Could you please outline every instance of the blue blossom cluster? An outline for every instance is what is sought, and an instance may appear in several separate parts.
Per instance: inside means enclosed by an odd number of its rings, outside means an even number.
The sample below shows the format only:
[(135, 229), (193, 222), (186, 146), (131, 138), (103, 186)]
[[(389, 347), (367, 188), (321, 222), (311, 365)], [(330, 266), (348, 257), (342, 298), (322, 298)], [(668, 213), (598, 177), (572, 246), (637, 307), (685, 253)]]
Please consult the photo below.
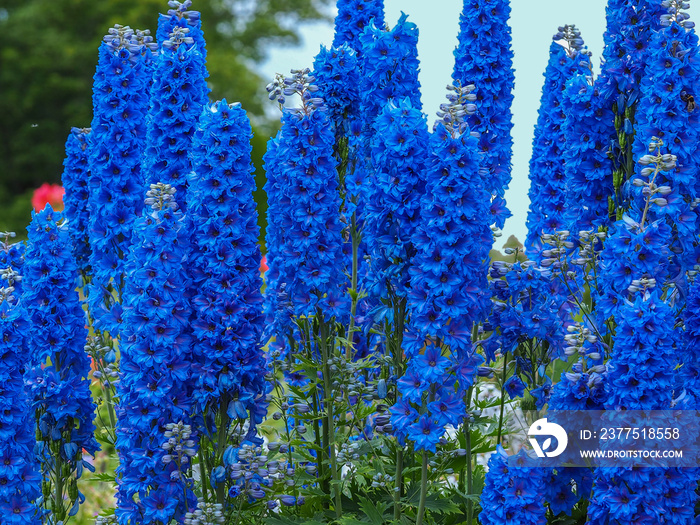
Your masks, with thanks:
[(605, 77), (599, 76), (594, 82), (589, 75), (574, 75), (566, 84), (562, 107), (567, 116), (563, 124), (563, 129), (566, 142), (563, 152), (565, 183), (564, 227), (574, 232), (594, 229), (608, 224), (609, 201), (613, 195), (613, 164), (608, 155), (609, 144), (616, 138), (611, 100), (605, 98), (601, 89)]
[(361, 52), (361, 47), (359, 39), (366, 26), (371, 24), (378, 28), (382, 28), (384, 24), (384, 4), (383, 0), (338, 0), (337, 4), (338, 12), (335, 21), (335, 34), (333, 44), (337, 49), (345, 43), (352, 49)]
[(99, 58), (93, 86), (93, 119), (88, 163), (90, 196), (88, 201), (89, 217), (89, 240), (92, 251), (89, 259), (92, 275), (89, 296), (90, 309), (96, 328), (107, 331), (116, 336), (119, 330), (118, 316), (111, 314), (115, 293), (121, 294), (126, 256), (132, 241), (134, 219), (142, 207), (144, 175), (141, 168), (146, 136), (146, 118), (148, 106), (148, 89), (151, 79), (150, 61), (152, 56), (149, 45), (140, 43), (134, 31), (127, 27), (115, 26), (104, 39), (99, 50)]
[(608, 319), (614, 317), (615, 321), (621, 317), (620, 310), (628, 299), (633, 301), (637, 291), (655, 288), (665, 282), (669, 275), (668, 268), (669, 251), (668, 244), (671, 234), (671, 228), (662, 220), (658, 220), (641, 229), (637, 222), (626, 216), (623, 220), (614, 223), (604, 249), (601, 254), (601, 285), (594, 290), (597, 306), (596, 311), (599, 327), (605, 327)]
[[(383, 191), (377, 193), (385, 203), (390, 203), (388, 220), (380, 217), (380, 221), (396, 223), (395, 230), (382, 235), (396, 240), (385, 244), (382, 258), (390, 261), (404, 255), (400, 252), (392, 252), (401, 242), (403, 232), (414, 232), (410, 239), (416, 250), (409, 270), (410, 278), (409, 307), (411, 314), (408, 333), (404, 336), (403, 349), (408, 363), (405, 376), (397, 382), (402, 401), (391, 409), (394, 433), (402, 439), (408, 437), (417, 449), (434, 450), (447, 424), (458, 425), (464, 415), (464, 393), (474, 383), (478, 366), (484, 359), (475, 352), (471, 339), (471, 327), (483, 317), (490, 304), (486, 279), (488, 254), (492, 239), (489, 210), (490, 194), (485, 188), (484, 172), (479, 168), (478, 141), (463, 123), (467, 108), (472, 111), (468, 98), (473, 86), (458, 89), (450, 85), (450, 93), (458, 95), (453, 103), (443, 106), (442, 118), (429, 140), (429, 156), (425, 168), (427, 173), (424, 194), (418, 204), (422, 213), (415, 222), (406, 220), (406, 213), (396, 204), (410, 202), (410, 193), (401, 190), (409, 172), (402, 163), (376, 186)], [(382, 113), (376, 124), (383, 123), (388, 115), (403, 128), (396, 129), (398, 140), (388, 135), (388, 143), (411, 147), (412, 127), (425, 125), (422, 118), (407, 102), (402, 116), (400, 106), (390, 113)], [(421, 407), (427, 401), (427, 411), (420, 416), (411, 404)], [(420, 159), (414, 159), (413, 166), (419, 166)], [(416, 145), (414, 154), (422, 154)], [(402, 193), (392, 193), (394, 187)]]
[(482, 525), (506, 525), (510, 524), (527, 525), (545, 525), (546, 521), (543, 491), (545, 479), (541, 468), (532, 467), (532, 462), (523, 448), (516, 456), (509, 456), (499, 444), (496, 451), (490, 457), (483, 490), (480, 502), (482, 510), (479, 515), (479, 520)]
[(363, 128), (368, 138), (372, 133), (372, 124), (384, 106), (391, 100), (399, 100), (408, 97), (414, 108), (421, 109), (420, 92), (420, 84), (418, 80), (419, 63), (417, 51), (418, 29), (416, 25), (408, 21), (408, 15), (402, 14), (394, 28), (390, 30), (374, 25), (368, 25), (360, 36), (360, 60), (362, 74), (359, 87), (361, 115)]
[[(563, 374), (560, 379), (551, 389), (551, 396), (548, 403), (550, 410), (557, 411), (604, 410), (608, 392), (604, 365), (588, 366), (587, 359), (581, 359), (572, 366), (571, 371)], [(593, 485), (593, 474), (589, 469), (562, 467), (547, 473), (543, 486), (544, 497), (554, 515), (563, 513), (570, 516), (575, 504), (582, 500), (589, 500)]]
[(340, 125), (340, 129), (336, 130), (337, 135), (339, 131), (346, 137), (350, 132), (349, 123), (357, 118), (358, 109), (356, 103), (359, 97), (359, 84), (360, 80), (358, 56), (355, 50), (347, 44), (328, 49), (323, 46), (314, 60), (313, 75), (319, 88), (318, 95), (325, 101), (331, 123), (335, 126)]
[[(382, 109), (373, 126), (374, 131), (371, 150), (373, 171), (366, 183), (367, 198), (365, 212), (364, 234), (366, 238), (367, 253), (371, 256), (370, 271), (367, 284), (371, 296), (387, 299), (389, 295), (405, 297), (410, 287), (408, 269), (416, 252), (413, 237), (417, 231), (421, 216), (421, 197), (425, 192), (429, 137), (426, 119), (420, 109), (414, 106), (409, 98), (402, 98), (389, 103)], [(455, 155), (463, 156), (462, 151), (456, 151)], [(443, 128), (443, 137), (447, 139), (446, 132)]]
[(27, 246), (25, 242), (17, 242), (10, 244), (10, 239), (15, 238), (16, 232), (0, 232), (0, 270), (2, 270), (0, 277), (0, 281), (6, 286), (10, 286), (8, 279), (13, 276), (12, 291), (13, 295), (20, 296), (22, 289), (22, 279), (21, 274), (23, 273), (24, 257)]
[(7, 269), (2, 277), (7, 283), (0, 291), (0, 485), (0, 511), (3, 522), (9, 525), (38, 525), (42, 523), (41, 514), (33, 502), (41, 495), (41, 479), (39, 466), (35, 453), (35, 425), (30, 403), (23, 384), (23, 376), (29, 355), (28, 338), (30, 328), (25, 309), (13, 294), (14, 282), (18, 281), (16, 272)]
[[(190, 25), (184, 24), (188, 27), (176, 25), (163, 43), (155, 64), (148, 117), (148, 124), (144, 162), (147, 183), (152, 184), (163, 182), (169, 184), (176, 189), (176, 202), (183, 211), (186, 207), (188, 176), (193, 170), (192, 147), (199, 117), (208, 101), (209, 90), (206, 83), (207, 74), (204, 53), (191, 35)], [(159, 33), (162, 26), (177, 18), (174, 14), (171, 18), (163, 17), (159, 20)]]
[(700, 283), (696, 278), (689, 290), (686, 306), (683, 316), (685, 330), (683, 334), (682, 349), (680, 361), (682, 366), (678, 375), (675, 391), (685, 393), (688, 399), (684, 400), (684, 406), (693, 409), (700, 409), (700, 300)]
[[(652, 38), (647, 49), (649, 54), (640, 89), (641, 93), (636, 112), (636, 131), (633, 148), (634, 157), (639, 160), (646, 155), (653, 136), (662, 139), (667, 151), (677, 156), (675, 169), (660, 172), (655, 178), (647, 176), (651, 168), (647, 165), (637, 164), (637, 177), (653, 179), (654, 188), (644, 189), (632, 185), (631, 191), (639, 192), (656, 190), (666, 203), (661, 207), (652, 207), (648, 214), (651, 221), (663, 217), (674, 227), (670, 247), (677, 255), (675, 263), (682, 272), (692, 267), (696, 259), (696, 243), (694, 236), (697, 229), (697, 199), (700, 187), (697, 178), (699, 112), (695, 110), (694, 98), (700, 79), (700, 67), (698, 63), (698, 37), (694, 30), (686, 30), (683, 26), (683, 12), (679, 11)], [(632, 205), (643, 206), (645, 200), (638, 198), (632, 200)]]
[[(626, 216), (615, 224), (602, 255), (603, 261), (600, 279), (610, 291), (598, 301), (601, 319), (611, 318), (615, 324), (614, 345), (608, 367), (607, 381), (609, 392), (604, 405), (607, 410), (664, 410), (674, 404), (674, 368), (668, 364), (675, 362), (679, 335), (674, 329), (676, 316), (673, 306), (673, 294), (664, 290), (669, 279), (670, 244), (673, 230), (663, 219), (646, 222), (655, 206), (661, 205), (652, 188), (657, 174), (675, 169), (675, 156), (661, 153), (664, 142), (654, 136), (649, 146), (651, 152), (640, 159), (641, 164), (651, 168), (649, 191), (640, 193), (631, 207), (632, 217)], [(592, 524), (615, 522), (654, 523), (661, 521), (669, 523), (686, 523), (697, 499), (691, 480), (697, 481), (694, 470), (620, 467), (598, 468), (588, 513)]]
[[(527, 220), (528, 232), (525, 243), (526, 251), (531, 259), (537, 260), (542, 247), (540, 236), (562, 230), (566, 225), (566, 184), (564, 153), (568, 136), (564, 126), (566, 119), (564, 104), (566, 82), (577, 74), (584, 74), (590, 71), (590, 55), (583, 50), (579, 32), (575, 27), (566, 25), (560, 29), (550, 47), (550, 58), (544, 74), (545, 78), (537, 122), (535, 129), (529, 175), (531, 183), (529, 191), (530, 203)], [(563, 39), (564, 44), (557, 43)]]
[(124, 329), (121, 335), (121, 375), (117, 390), (119, 398), (116, 447), (119, 453), (120, 465), (117, 470), (117, 516), (121, 524), (133, 523), (154, 524), (165, 523), (184, 514), (187, 505), (193, 509), (196, 504), (188, 479), (182, 477), (176, 463), (163, 461), (167, 451), (162, 448), (167, 424), (182, 421), (187, 423), (194, 399), (188, 389), (192, 364), (192, 336), (189, 326), (191, 305), (186, 291), (191, 287), (184, 268), (188, 245), (188, 234), (183, 216), (175, 201), (174, 188), (165, 184), (152, 185), (147, 195), (143, 212), (135, 224), (135, 241), (128, 260), (123, 302)]
[[(283, 283), (294, 313), (298, 316), (322, 314), (327, 319), (346, 315), (347, 303), (345, 288), (342, 228), (339, 217), (340, 203), (336, 170), (337, 162), (333, 154), (334, 136), (322, 99), (313, 96), (314, 90), (309, 88), (313, 79), (307, 70), (294, 72), (298, 92), (302, 99), (302, 107), (285, 109), (282, 119), (282, 127), (274, 148), (274, 161), (269, 153), (265, 164), (278, 163), (269, 186), (272, 195), (279, 199), (279, 206), (275, 211), (281, 214), (274, 219), (272, 228), (278, 237), (268, 248), (268, 264), (278, 282), (272, 290), (279, 291)], [(274, 249), (280, 250), (276, 255)]]
[(460, 16), (460, 29), (457, 47), (454, 52), (455, 62), (452, 78), (462, 86), (475, 85), (477, 111), (467, 119), (470, 130), (480, 133), (480, 149), (485, 155), (482, 165), (488, 172), (488, 190), (494, 195), (502, 196), (510, 183), (511, 175), (512, 140), (511, 134), (512, 124), (511, 106), (513, 101), (514, 71), (512, 66), (511, 31), (508, 22), (510, 15), (510, 0), (465, 0), (463, 10)]
[[(95, 408), (90, 389), (90, 361), (84, 349), (87, 338), (86, 317), (77, 291), (78, 271), (67, 226), (61, 214), (47, 206), (43, 211), (33, 214), (32, 221), (28, 228), (28, 246), (25, 256), (22, 297), (30, 324), (28, 339), (32, 349), (28, 369), (25, 375), (26, 388), (37, 416), (38, 433), (36, 438), (41, 440), (41, 456), (46, 463), (44, 470), (57, 470), (55, 464), (60, 462), (67, 466), (69, 473), (79, 479), (84, 467), (92, 469), (89, 463), (83, 460), (83, 452), (93, 455), (100, 448), (94, 437), (94, 423)], [(76, 513), (82, 495), (73, 495), (69, 500), (74, 507), (70, 512)]]
[[(282, 278), (284, 269), (283, 251), (285, 231), (282, 227), (282, 223), (284, 210), (288, 209), (288, 201), (285, 195), (285, 189), (288, 185), (287, 175), (277, 157), (282, 134), (281, 129), (276, 136), (268, 140), (266, 152), (263, 157), (266, 180), (264, 189), (268, 197), (267, 222), (265, 241), (268, 270), (265, 275), (265, 292), (264, 296), (265, 330), (263, 340), (267, 341), (276, 334), (285, 334), (291, 328), (293, 312), (287, 289), (287, 285)], [(270, 348), (281, 350), (287, 345), (287, 337), (278, 337), (270, 343)]]
[[(258, 243), (259, 230), (253, 194), (255, 189), (250, 142), (252, 131), (246, 112), (237, 104), (229, 104), (223, 100), (207, 107), (201, 116), (195, 141), (194, 163), (196, 171), (192, 175), (188, 200), (188, 212), (191, 225), (191, 250), (188, 260), (193, 289), (191, 301), (194, 312), (193, 331), (195, 337), (194, 400), (199, 411), (221, 402), (232, 418), (237, 419), (249, 412), (254, 423), (261, 422), (267, 409), (262, 401), (266, 388), (263, 378), (266, 372), (266, 363), (261, 348), (263, 321), (260, 267), (261, 255)], [(255, 424), (250, 427), (251, 434), (255, 432)]]
[[(604, 35), (603, 66), (603, 75), (606, 80), (605, 86), (601, 86), (605, 96), (615, 95), (619, 92), (629, 95), (638, 91), (639, 85), (645, 66), (647, 49), (652, 31), (657, 30), (660, 25), (661, 16), (667, 13), (665, 9), (658, 0), (609, 0), (606, 10), (606, 30)], [(630, 106), (636, 99), (636, 95), (632, 95), (628, 100)]]
[[(565, 329), (564, 321), (570, 308), (567, 297), (562, 295), (550, 269), (536, 266), (533, 261), (510, 263), (494, 261), (490, 270), (493, 299), (493, 308), (489, 321), (491, 325), (498, 328), (498, 341), (502, 352), (511, 352), (519, 345), (529, 340), (535, 339), (549, 343), (548, 357), (555, 358), (563, 355), (563, 344)], [(488, 361), (495, 360), (495, 354), (492, 346), (486, 346)], [(523, 361), (522, 366), (528, 368)]]
[(73, 253), (80, 271), (84, 273), (88, 271), (90, 254), (89, 237), (89, 206), (90, 192), (89, 181), (90, 177), (89, 168), (89, 151), (91, 140), (91, 128), (72, 128), (65, 145), (66, 155), (63, 165), (62, 183), (65, 190), (64, 201), (64, 215), (69, 224), (69, 228)]

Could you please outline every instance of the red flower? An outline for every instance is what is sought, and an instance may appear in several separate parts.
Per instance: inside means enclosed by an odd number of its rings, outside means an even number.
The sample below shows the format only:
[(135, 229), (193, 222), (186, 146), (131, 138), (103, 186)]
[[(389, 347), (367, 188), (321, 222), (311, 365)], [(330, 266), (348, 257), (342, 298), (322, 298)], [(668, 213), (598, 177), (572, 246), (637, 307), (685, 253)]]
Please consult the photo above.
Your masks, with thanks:
[(266, 255), (264, 255), (261, 260), (260, 269), (260, 273), (264, 275), (268, 270), (269, 268), (267, 263), (267, 259)]
[(55, 184), (44, 183), (39, 188), (34, 191), (31, 201), (34, 210), (38, 212), (44, 209), (47, 204), (51, 204), (52, 208), (57, 211), (63, 210), (63, 196), (65, 192), (64, 188), (62, 186)]

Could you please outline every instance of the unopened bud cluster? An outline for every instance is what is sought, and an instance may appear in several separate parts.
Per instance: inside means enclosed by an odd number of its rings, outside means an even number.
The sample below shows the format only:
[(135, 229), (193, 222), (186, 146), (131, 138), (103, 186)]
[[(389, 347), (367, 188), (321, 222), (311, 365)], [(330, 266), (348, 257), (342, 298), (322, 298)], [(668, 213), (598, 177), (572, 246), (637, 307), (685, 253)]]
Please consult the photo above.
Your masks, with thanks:
[(158, 183), (156, 184), (151, 184), (149, 189), (146, 194), (145, 205), (147, 206), (151, 206), (153, 210), (157, 211), (169, 208), (173, 210), (177, 210), (177, 204), (174, 197), (176, 190), (171, 184)]
[(668, 13), (661, 16), (661, 25), (665, 27), (670, 26), (674, 21), (686, 29), (691, 29), (695, 26), (694, 22), (689, 20), (690, 16), (686, 11), (690, 8), (689, 2), (680, 0), (664, 0), (661, 4), (661, 6), (667, 9)]
[[(442, 122), (454, 137), (466, 130), (466, 117), (476, 112), (476, 95), (473, 93), (475, 86), (471, 84), (465, 86), (448, 84), (446, 88), (448, 92), (446, 96), (448, 103), (444, 103), (440, 105), (440, 109), (437, 114), (439, 120), (435, 123)], [(474, 136), (478, 136), (477, 132)]]
[(555, 41), (564, 40), (567, 45), (565, 46), (569, 55), (571, 56), (580, 51), (584, 48), (584, 42), (581, 36), (581, 33), (575, 25), (568, 25), (558, 27), (558, 31), (553, 37)]
[[(177, 423), (169, 423), (165, 426), (166, 430), (163, 435), (168, 439), (160, 447), (167, 452), (162, 458), (162, 462), (166, 464), (174, 462), (178, 465), (180, 470), (189, 463), (191, 457), (196, 455), (195, 443), (192, 437), (191, 425), (187, 425), (180, 421)], [(175, 479), (179, 479), (180, 475), (179, 470), (171, 472), (171, 476)]]
[(193, 512), (186, 513), (184, 523), (186, 525), (223, 525), (225, 522), (225, 518), (223, 512), (223, 506), (218, 503), (206, 503), (201, 498), (198, 502), (197, 509)]
[(194, 39), (188, 35), (190, 31), (189, 28), (176, 26), (172, 31), (168, 39), (163, 42), (163, 48), (173, 48), (177, 49), (182, 44), (188, 45), (192, 45), (194, 43)]
[(310, 74), (311, 72), (309, 68), (303, 69), (294, 69), (290, 70), (291, 76), (287, 77), (278, 73), (274, 80), (266, 86), (268, 97), (271, 101), (277, 101), (281, 109), (284, 105), (288, 96), (299, 95), (302, 101), (302, 108), (290, 108), (291, 111), (297, 112), (302, 111), (308, 113), (315, 109), (325, 109), (323, 98), (313, 96), (319, 90), (318, 86), (314, 85), (315, 77)]

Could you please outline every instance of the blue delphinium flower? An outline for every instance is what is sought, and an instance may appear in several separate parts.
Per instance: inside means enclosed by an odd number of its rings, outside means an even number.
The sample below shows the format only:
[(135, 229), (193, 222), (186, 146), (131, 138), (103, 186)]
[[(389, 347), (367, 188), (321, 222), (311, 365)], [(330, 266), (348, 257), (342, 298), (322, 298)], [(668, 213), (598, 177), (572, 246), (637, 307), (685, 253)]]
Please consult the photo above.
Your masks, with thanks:
[(611, 100), (605, 98), (601, 89), (605, 77), (599, 76), (594, 82), (590, 75), (575, 75), (567, 82), (563, 100), (563, 108), (566, 118), (563, 124), (563, 130), (566, 141), (563, 151), (564, 172), (566, 177), (565, 227), (573, 232), (595, 229), (609, 224), (609, 201), (613, 194), (613, 163), (608, 154), (610, 143), (616, 139)]
[[(422, 153), (411, 128), (423, 124), (421, 116), (407, 102), (395, 109), (385, 108), (377, 123), (390, 115), (400, 127), (391, 131), (400, 138), (389, 136), (385, 139), (410, 148), (411, 153), (403, 155), (396, 171), (391, 170), (381, 188), (387, 194), (377, 193), (387, 203), (402, 201), (410, 205), (409, 195), (400, 198), (403, 179), (410, 185), (409, 171), (400, 167), (411, 161), (410, 155), (430, 154), (425, 161), (426, 189), (418, 204), (422, 211), (415, 221), (405, 221), (406, 213), (394, 204), (387, 208), (391, 222), (385, 243), (393, 236), (404, 239), (404, 251), (389, 255), (376, 253), (390, 263), (398, 257), (408, 257), (415, 250), (411, 267), (408, 301), (411, 318), (403, 346), (408, 362), (406, 376), (399, 381), (399, 391), (404, 398), (421, 406), (423, 394), (428, 394), (428, 416), (436, 423), (414, 447), (433, 451), (447, 424), (458, 425), (463, 416), (465, 392), (475, 380), (477, 366), (483, 361), (472, 346), (471, 327), (482, 317), (490, 304), (486, 280), (488, 254), (492, 240), (489, 211), (490, 193), (485, 189), (484, 172), (479, 167), (478, 139), (471, 135), (465, 123), (465, 115), (475, 110), (471, 104), (473, 86), (458, 87), (448, 86), (450, 103), (441, 105), (440, 120), (429, 139), (428, 152)], [(398, 413), (391, 419), (397, 436), (412, 439), (427, 424), (425, 420), (411, 421)], [(420, 377), (422, 382), (416, 391), (410, 377)], [(423, 161), (418, 157), (412, 161), (413, 166), (421, 166)], [(414, 232), (410, 238), (396, 232)], [(393, 282), (397, 278), (389, 273)]]
[(266, 364), (261, 348), (263, 321), (260, 267), (261, 255), (258, 243), (259, 230), (253, 194), (255, 187), (251, 157), (252, 130), (246, 113), (239, 104), (229, 104), (223, 100), (207, 107), (201, 117), (195, 141), (195, 170), (191, 179), (188, 206), (191, 229), (191, 252), (188, 263), (192, 277), (193, 290), (192, 305), (195, 312), (193, 327), (195, 339), (194, 398), (198, 411), (227, 411), (232, 419), (244, 419), (243, 414), (249, 413), (251, 435), (265, 412), (264, 404)]
[(188, 244), (188, 232), (184, 227), (184, 219), (174, 199), (175, 189), (165, 184), (157, 184), (149, 190), (142, 215), (135, 223), (135, 241), (128, 260), (124, 298), (124, 328), (121, 338), (121, 375), (117, 390), (119, 397), (116, 446), (120, 459), (117, 475), (117, 516), (120, 523), (156, 523), (157, 509), (163, 496), (168, 496), (169, 516), (161, 522), (166, 523), (176, 514), (181, 515), (185, 512), (185, 496), (190, 509), (196, 505), (196, 500), (182, 477), (176, 463), (165, 459), (167, 452), (161, 447), (166, 440), (166, 424), (182, 421), (187, 423), (193, 401), (187, 387), (190, 380), (192, 357), (192, 339), (189, 325), (191, 308), (187, 291), (192, 288), (183, 266)]
[(41, 515), (34, 502), (41, 494), (41, 480), (39, 466), (35, 453), (35, 427), (33, 415), (23, 384), (23, 375), (29, 354), (28, 339), (30, 329), (26, 312), (12, 290), (17, 274), (11, 269), (5, 272), (4, 279), (8, 282), (0, 290), (0, 373), (2, 380), (0, 400), (0, 511), (3, 522), (9, 525), (38, 525), (42, 522)]
[[(275, 160), (280, 165), (275, 168), (275, 193), (280, 200), (282, 216), (275, 220), (274, 232), (281, 236), (268, 246), (268, 264), (277, 277), (276, 292), (283, 286), (292, 306), (293, 313), (298, 316), (322, 314), (328, 319), (345, 315), (347, 304), (345, 295), (346, 281), (343, 275), (345, 258), (342, 254), (342, 226), (339, 219), (340, 205), (336, 168), (337, 162), (333, 155), (334, 137), (322, 99), (314, 97), (315, 88), (310, 89), (309, 70), (294, 71), (294, 85), (298, 85), (303, 107), (285, 109), (282, 118), (282, 128), (275, 145)], [(277, 255), (270, 250), (279, 249)], [(269, 155), (265, 162), (272, 162)]]
[(13, 284), (12, 284), (14, 295), (20, 296), (22, 289), (22, 277), (24, 261), (24, 256), (27, 247), (26, 242), (17, 242), (10, 244), (10, 240), (16, 237), (16, 232), (0, 232), (0, 269), (4, 273), (0, 275), (0, 282), (5, 286), (9, 286), (7, 278), (3, 275), (8, 272), (8, 277), (15, 275)]
[(91, 128), (72, 128), (66, 143), (66, 157), (63, 163), (64, 169), (62, 176), (62, 183), (65, 190), (64, 201), (64, 215), (69, 225), (70, 236), (73, 244), (72, 250), (80, 271), (84, 273), (88, 271), (90, 254), (89, 237), (89, 200), (90, 196), (89, 179), (89, 149), (91, 145)]
[(90, 311), (97, 328), (108, 331), (114, 336), (118, 335), (119, 316), (111, 312), (115, 294), (121, 294), (125, 260), (131, 244), (134, 218), (141, 211), (144, 177), (141, 167), (146, 135), (146, 118), (148, 106), (148, 86), (151, 80), (150, 64), (152, 57), (149, 46), (139, 43), (133, 29), (117, 26), (110, 30), (100, 47), (98, 64), (93, 87), (93, 116), (88, 168), (90, 172), (89, 225), (89, 239), (92, 250), (89, 261), (93, 273), (89, 290)]
[[(547, 343), (549, 347), (547, 353), (550, 358), (562, 357), (566, 314), (571, 308), (566, 294), (562, 294), (560, 287), (550, 268), (537, 267), (532, 261), (512, 263), (495, 261), (490, 272), (494, 304), (489, 321), (498, 331), (498, 340), (503, 352), (512, 352), (519, 344), (529, 340), (538, 340), (539, 344)], [(487, 352), (488, 361), (495, 360), (495, 354)]]
[(336, 135), (348, 136), (350, 132), (349, 123), (358, 117), (357, 101), (360, 95), (359, 86), (360, 77), (358, 56), (355, 50), (346, 43), (338, 47), (327, 48), (323, 46), (314, 60), (313, 76), (319, 89), (318, 94), (325, 101), (331, 122), (336, 128)]
[(696, 279), (690, 287), (685, 310), (683, 315), (685, 327), (685, 331), (683, 335), (683, 343), (680, 361), (682, 365), (678, 380), (677, 391), (684, 390), (690, 399), (686, 403), (690, 408), (700, 409), (700, 280)]
[(383, 0), (340, 0), (337, 2), (338, 14), (335, 20), (335, 34), (333, 44), (334, 47), (339, 47), (344, 44), (348, 44), (350, 48), (360, 52), (359, 37), (367, 25), (371, 23), (377, 28), (381, 28), (384, 23), (384, 4)]
[[(284, 216), (289, 212), (289, 201), (285, 194), (285, 189), (288, 185), (286, 172), (282, 169), (282, 163), (277, 159), (279, 144), (283, 133), (279, 131), (276, 136), (268, 140), (266, 152), (263, 157), (266, 180), (264, 188), (268, 198), (267, 223), (265, 241), (268, 270), (265, 275), (265, 292), (264, 296), (265, 330), (263, 340), (268, 341), (276, 334), (285, 334), (292, 328), (292, 311), (284, 280), (284, 259), (282, 248), (286, 242), (286, 233), (282, 225)], [(282, 351), (287, 345), (287, 337), (278, 337), (270, 343), (272, 350)]]
[[(696, 258), (697, 203), (696, 199), (700, 185), (697, 181), (698, 129), (700, 122), (700, 112), (695, 109), (694, 96), (700, 81), (700, 67), (698, 63), (698, 37), (693, 29), (686, 30), (683, 25), (686, 21), (685, 14), (679, 7), (672, 19), (665, 20), (663, 27), (653, 35), (647, 49), (649, 54), (640, 87), (641, 94), (636, 110), (636, 131), (633, 148), (634, 158), (639, 159), (648, 153), (648, 146), (653, 137), (662, 138), (668, 152), (676, 156), (676, 167), (672, 170), (660, 172), (653, 183), (661, 189), (658, 196), (665, 200), (666, 206), (650, 208), (648, 214), (650, 221), (663, 217), (674, 227), (670, 250), (676, 254), (675, 261), (681, 274), (694, 265)], [(646, 166), (637, 163), (637, 176), (641, 175)], [(643, 206), (644, 199), (633, 199), (633, 205)], [(685, 288), (685, 283), (677, 282), (677, 286)]]
[(609, 0), (606, 9), (606, 30), (604, 34), (603, 66), (602, 70), (607, 84), (602, 89), (616, 95), (615, 90), (624, 93), (631, 93), (638, 90), (639, 84), (645, 65), (646, 50), (652, 32), (660, 27), (660, 16), (666, 11), (657, 0)]
[[(68, 492), (60, 493), (55, 485), (52, 491), (56, 498), (50, 505), (57, 520), (64, 520), (69, 510), (63, 506), (68, 505), (72, 514), (76, 511), (82, 497), (77, 490), (77, 481), (85, 467), (91, 468), (90, 463), (83, 461), (83, 452), (93, 455), (100, 448), (94, 437), (95, 404), (92, 399), (89, 379), (90, 361), (84, 349), (87, 338), (86, 319), (76, 287), (79, 279), (78, 269), (71, 249), (72, 245), (67, 226), (61, 214), (53, 211), (48, 204), (43, 211), (33, 214), (32, 221), (28, 228), (28, 246), (25, 257), (22, 299), (30, 322), (29, 341), (33, 351), (30, 355), (30, 367), (25, 376), (26, 387), (37, 416), (41, 456), (47, 463), (41, 467), (47, 477), (60, 464), (60, 472), (53, 481)], [(75, 494), (70, 494), (71, 486), (75, 488)]]
[[(544, 74), (545, 80), (542, 92), (537, 125), (535, 129), (529, 175), (531, 183), (529, 191), (530, 203), (527, 220), (528, 232), (525, 245), (529, 258), (539, 261), (542, 247), (540, 236), (562, 230), (566, 225), (565, 213), (566, 209), (566, 184), (564, 154), (568, 138), (563, 127), (566, 119), (563, 103), (566, 82), (576, 73), (585, 73), (590, 70), (590, 56), (583, 48), (583, 42), (576, 27), (568, 25), (560, 28), (550, 47), (550, 58)], [(564, 45), (558, 44), (563, 39)]]
[(394, 28), (388, 30), (376, 25), (368, 25), (360, 37), (361, 46), (357, 51), (362, 54), (360, 59), (362, 74), (360, 81), (360, 109), (364, 130), (368, 137), (372, 134), (371, 127), (375, 119), (387, 102), (408, 97), (414, 108), (421, 109), (420, 92), (420, 84), (418, 80), (419, 63), (417, 51), (418, 29), (416, 25), (408, 21), (408, 15), (402, 14)]
[(519, 525), (539, 525), (546, 523), (543, 490), (544, 476), (541, 468), (533, 468), (531, 462), (523, 449), (515, 456), (509, 457), (503, 448), (499, 444), (496, 450), (489, 459), (485, 482), (480, 501), (481, 509), (479, 520), (482, 525), (508, 525), (517, 523)]
[(455, 64), (452, 78), (462, 86), (476, 85), (477, 111), (468, 118), (469, 129), (480, 134), (480, 149), (485, 155), (482, 166), (488, 170), (488, 190), (495, 195), (502, 196), (510, 183), (511, 175), (512, 140), (511, 134), (512, 124), (511, 106), (513, 101), (514, 71), (512, 66), (511, 31), (508, 22), (510, 15), (510, 0), (464, 0), (463, 10), (460, 16), (460, 29), (457, 47), (454, 52)]
[(518, 397), (522, 397), (524, 394), (526, 386), (522, 381), (517, 375), (512, 375), (504, 384), (504, 389), (511, 399)]
[[(204, 56), (196, 42), (190, 35), (190, 28), (176, 25), (163, 43), (155, 64), (148, 116), (148, 124), (144, 162), (147, 183), (152, 184), (162, 182), (169, 184), (176, 189), (176, 199), (179, 207), (184, 210), (186, 206), (187, 179), (193, 168), (192, 161), (192, 147), (198, 119), (207, 101), (209, 90), (206, 83), (207, 74)], [(170, 18), (160, 18), (160, 24), (167, 24)]]
[(421, 196), (425, 191), (426, 176), (425, 169), (428, 156), (429, 136), (425, 117), (408, 97), (388, 103), (376, 119), (371, 152), (374, 171), (365, 183), (367, 196), (364, 231), (367, 239), (367, 251), (371, 258), (368, 287), (372, 296), (387, 299), (389, 295), (405, 297), (409, 288), (409, 278), (408, 269), (416, 252), (412, 237), (416, 232), (421, 214)]
[[(604, 251), (600, 283), (609, 290), (599, 301), (600, 317), (615, 324), (614, 345), (608, 367), (609, 394), (605, 402), (606, 410), (662, 410), (670, 408), (673, 402), (674, 368), (670, 363), (676, 362), (678, 334), (673, 328), (676, 321), (672, 294), (666, 294), (666, 284), (670, 282), (669, 265), (673, 229), (662, 218), (648, 223), (656, 207), (664, 204), (657, 200), (654, 183), (656, 177), (677, 167), (675, 155), (662, 153), (665, 143), (655, 135), (650, 141), (648, 153), (639, 159), (639, 163), (649, 168), (651, 172), (640, 172), (640, 178), (635, 179), (635, 185), (647, 189), (642, 192), (631, 192), (630, 215), (615, 224)], [(596, 469), (596, 479), (588, 511), (590, 523), (629, 522), (656, 523), (662, 520), (669, 523), (687, 523), (687, 515), (676, 508), (692, 508), (697, 497), (693, 488), (687, 489), (695, 473), (676, 468), (662, 468), (617, 466)], [(621, 485), (628, 492), (620, 494)]]

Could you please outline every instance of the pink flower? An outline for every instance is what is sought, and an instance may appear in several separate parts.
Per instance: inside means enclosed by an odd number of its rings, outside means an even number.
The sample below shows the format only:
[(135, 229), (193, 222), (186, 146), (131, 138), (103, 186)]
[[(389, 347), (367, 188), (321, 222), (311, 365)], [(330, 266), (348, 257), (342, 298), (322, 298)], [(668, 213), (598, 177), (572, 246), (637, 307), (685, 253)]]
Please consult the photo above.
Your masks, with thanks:
[(264, 275), (268, 270), (269, 268), (267, 263), (267, 259), (266, 255), (264, 255), (261, 260), (260, 269), (260, 273)]
[(64, 188), (62, 186), (55, 184), (44, 183), (39, 188), (34, 191), (31, 201), (34, 210), (38, 212), (44, 209), (47, 204), (51, 204), (52, 208), (57, 211), (63, 210), (63, 196), (65, 192)]

